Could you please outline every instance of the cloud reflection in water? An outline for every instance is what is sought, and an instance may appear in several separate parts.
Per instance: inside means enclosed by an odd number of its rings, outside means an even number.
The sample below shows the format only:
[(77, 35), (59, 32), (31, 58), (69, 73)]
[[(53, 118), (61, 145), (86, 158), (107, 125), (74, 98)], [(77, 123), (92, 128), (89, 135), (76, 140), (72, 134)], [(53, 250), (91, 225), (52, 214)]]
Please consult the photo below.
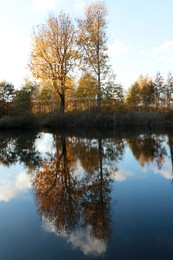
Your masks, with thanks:
[(107, 248), (107, 242), (105, 241), (96, 239), (91, 237), (91, 226), (87, 226), (87, 228), (79, 228), (69, 234), (65, 231), (60, 233), (57, 233), (56, 230), (54, 223), (43, 217), (43, 229), (47, 232), (54, 233), (56, 236), (65, 238), (68, 244), (74, 249), (80, 249), (83, 253), (84, 255), (88, 255), (97, 256), (102, 255), (106, 252)]
[(3, 179), (1, 175), (0, 184), (0, 201), (8, 202), (16, 196), (25, 192), (32, 187), (30, 181), (29, 177), (25, 171), (19, 173), (14, 177), (16, 178), (12, 178), (12, 176), (3, 176)]

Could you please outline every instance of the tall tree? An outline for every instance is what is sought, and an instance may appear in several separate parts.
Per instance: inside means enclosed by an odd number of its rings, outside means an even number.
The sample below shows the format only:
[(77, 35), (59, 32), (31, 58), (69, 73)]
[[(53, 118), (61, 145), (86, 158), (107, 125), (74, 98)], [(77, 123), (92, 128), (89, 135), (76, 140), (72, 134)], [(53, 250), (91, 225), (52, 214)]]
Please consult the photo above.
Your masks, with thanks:
[(67, 83), (67, 79), (69, 78), (70, 74), (74, 68), (74, 62), (76, 59), (75, 36), (75, 30), (74, 25), (70, 17), (61, 11), (58, 16), (51, 14), (48, 18), (46, 24), (41, 25), (36, 28), (33, 34), (31, 55), (31, 59), (29, 67), (34, 77), (45, 83), (45, 82), (52, 86), (55, 92), (57, 92), (60, 97), (61, 103), (61, 112), (65, 112), (65, 100), (66, 92), (68, 88)]
[(164, 102), (165, 104), (164, 100), (164, 96), (163, 92), (164, 94), (165, 85), (164, 80), (160, 72), (157, 72), (155, 78), (153, 82), (154, 83), (155, 95), (155, 105), (157, 110), (161, 105), (163, 105)]
[(97, 108), (101, 111), (102, 88), (105, 77), (109, 69), (108, 63), (107, 46), (107, 37), (106, 32), (107, 24), (106, 19), (107, 11), (105, 6), (103, 2), (97, 1), (86, 6), (85, 13), (85, 17), (78, 20), (79, 30), (78, 34), (79, 44), (84, 63), (84, 68), (90, 71), (97, 80)]
[(165, 96), (167, 109), (169, 109), (173, 107), (173, 75), (170, 73), (169, 72), (165, 86)]

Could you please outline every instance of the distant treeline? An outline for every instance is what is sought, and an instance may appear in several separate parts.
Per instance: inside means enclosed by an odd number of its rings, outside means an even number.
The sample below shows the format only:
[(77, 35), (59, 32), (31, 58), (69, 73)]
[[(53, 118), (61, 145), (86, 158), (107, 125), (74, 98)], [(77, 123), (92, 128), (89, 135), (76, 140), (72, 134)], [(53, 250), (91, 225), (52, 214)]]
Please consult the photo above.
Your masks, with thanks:
[[(101, 106), (103, 111), (111, 112), (150, 111), (169, 111), (173, 109), (173, 75), (170, 73), (165, 81), (162, 76), (158, 71), (154, 79), (151, 79), (147, 76), (139, 76), (138, 80), (125, 92), (120, 84), (115, 84), (110, 88), (102, 92)], [(33, 112), (35, 114), (40, 113), (59, 112), (61, 107), (59, 95), (53, 91), (53, 89), (45, 85), (40, 85), (27, 79), (26, 79), (22, 88), (17, 90), (14, 88), (13, 84), (6, 82), (0, 82), (0, 117), (9, 116), (18, 116)], [(94, 78), (89, 74), (84, 74), (77, 82), (73, 81), (66, 97), (66, 112), (71, 111), (97, 111), (97, 98), (96, 94), (97, 92)]]

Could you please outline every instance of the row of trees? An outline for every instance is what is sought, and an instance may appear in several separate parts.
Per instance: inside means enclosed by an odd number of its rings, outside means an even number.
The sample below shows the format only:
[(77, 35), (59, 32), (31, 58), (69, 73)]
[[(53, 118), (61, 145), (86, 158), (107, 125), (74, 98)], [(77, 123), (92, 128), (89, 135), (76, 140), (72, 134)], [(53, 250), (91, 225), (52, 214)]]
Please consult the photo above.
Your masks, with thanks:
[(158, 72), (153, 80), (146, 76), (147, 77), (140, 76), (136, 82), (132, 85), (128, 91), (126, 98), (126, 106), (134, 110), (156, 110), (160, 109), (165, 110), (172, 109), (173, 107), (173, 76), (170, 72), (167, 77), (166, 82), (160, 73)]
[[(156, 111), (160, 110), (165, 111), (169, 110), (173, 108), (173, 75), (170, 73), (165, 81), (162, 75), (158, 72), (153, 80), (147, 76), (140, 76), (128, 90), (125, 94), (121, 85), (117, 84), (116, 87), (112, 88), (111, 83), (102, 93), (102, 98), (101, 105), (104, 109), (132, 111)], [(0, 117), (5, 116), (18, 115), (29, 112), (50, 112), (59, 111), (61, 108), (61, 101), (57, 92), (56, 94), (49, 85), (41, 86), (37, 83), (26, 79), (23, 86), (20, 90), (15, 90), (14, 85), (7, 82), (0, 82)], [(70, 111), (75, 110), (90, 110), (97, 107), (97, 81), (91, 74), (87, 73), (81, 76), (79, 80), (76, 82), (72, 79), (68, 82), (71, 87), (66, 96), (66, 110)]]

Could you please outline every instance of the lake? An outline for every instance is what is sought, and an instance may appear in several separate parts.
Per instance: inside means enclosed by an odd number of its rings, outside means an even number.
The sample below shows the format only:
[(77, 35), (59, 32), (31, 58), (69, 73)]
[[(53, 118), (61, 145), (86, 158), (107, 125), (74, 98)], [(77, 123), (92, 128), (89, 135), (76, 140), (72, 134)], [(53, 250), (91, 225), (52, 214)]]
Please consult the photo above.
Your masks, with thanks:
[(173, 259), (173, 131), (158, 133), (139, 131), (125, 132), (121, 130), (100, 133), (99, 131), (83, 131), (79, 129), (69, 133), (64, 130), (48, 132), (22, 131), (0, 132), (0, 260), (47, 259), (134, 259)]

